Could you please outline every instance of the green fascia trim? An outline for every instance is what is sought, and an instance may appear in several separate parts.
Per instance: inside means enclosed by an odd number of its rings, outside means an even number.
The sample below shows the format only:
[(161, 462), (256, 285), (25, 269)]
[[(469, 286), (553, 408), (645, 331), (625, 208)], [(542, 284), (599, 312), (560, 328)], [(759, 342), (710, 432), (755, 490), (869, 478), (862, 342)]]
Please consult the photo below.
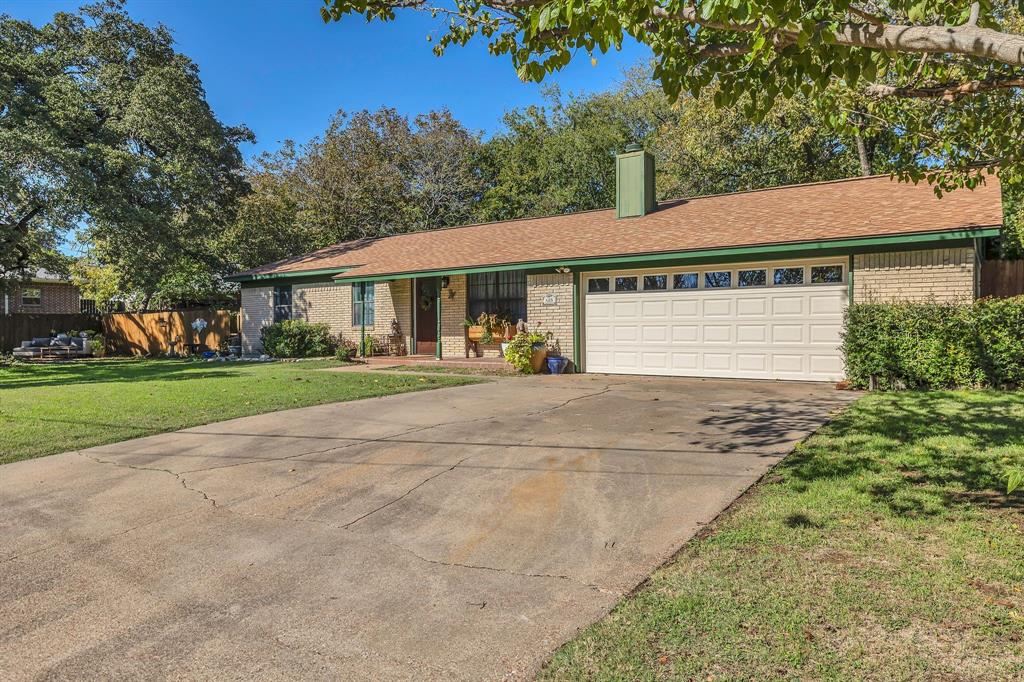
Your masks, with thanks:
[(335, 276), (353, 268), (352, 267), (320, 269), (278, 273), (272, 273), (245, 275), (235, 275), (226, 277), (224, 280), (245, 283), (262, 282), (270, 283), (275, 280), (284, 280), (309, 279), (309, 281), (322, 281), (329, 282)]
[(439, 270), (419, 271), (360, 277), (335, 277), (334, 282), (340, 284), (357, 282), (388, 281), (427, 276), (456, 275), (516, 270), (544, 272), (556, 266), (567, 266), (576, 271), (606, 267), (643, 266), (654, 263), (692, 263), (743, 259), (779, 255), (794, 257), (846, 254), (851, 250), (875, 250), (894, 247), (910, 247), (930, 243), (947, 247), (954, 246), (956, 242), (968, 242), (974, 238), (998, 236), (1002, 227), (993, 226), (985, 228), (891, 236), (788, 243), (648, 254), (635, 254), (601, 257), (539, 261)]

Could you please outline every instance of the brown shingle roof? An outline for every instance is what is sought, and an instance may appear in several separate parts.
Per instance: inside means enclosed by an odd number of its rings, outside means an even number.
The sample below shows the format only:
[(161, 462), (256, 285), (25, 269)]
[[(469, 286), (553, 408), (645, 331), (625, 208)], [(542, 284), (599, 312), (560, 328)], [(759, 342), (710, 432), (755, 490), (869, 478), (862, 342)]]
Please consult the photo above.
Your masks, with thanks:
[(974, 191), (962, 189), (937, 198), (929, 185), (898, 183), (885, 175), (662, 202), (654, 213), (642, 217), (617, 220), (612, 209), (474, 225), (341, 243), (307, 254), (239, 273), (243, 275), (288, 273), (335, 268), (352, 268), (339, 275), (348, 278), (543, 261), (674, 252), (958, 230), (1002, 225), (1000, 185), (994, 175)]

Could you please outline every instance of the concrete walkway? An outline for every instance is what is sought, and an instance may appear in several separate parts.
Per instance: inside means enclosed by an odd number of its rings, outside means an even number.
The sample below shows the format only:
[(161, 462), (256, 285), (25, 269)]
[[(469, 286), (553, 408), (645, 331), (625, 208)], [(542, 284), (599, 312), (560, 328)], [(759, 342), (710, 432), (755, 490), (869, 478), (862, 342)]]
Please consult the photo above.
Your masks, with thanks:
[(530, 677), (561, 643), (598, 618), (833, 412), (856, 397), (822, 385), (578, 375), (517, 379), (261, 415), (0, 467), (0, 666), (5, 678), (408, 679), (493, 679)]

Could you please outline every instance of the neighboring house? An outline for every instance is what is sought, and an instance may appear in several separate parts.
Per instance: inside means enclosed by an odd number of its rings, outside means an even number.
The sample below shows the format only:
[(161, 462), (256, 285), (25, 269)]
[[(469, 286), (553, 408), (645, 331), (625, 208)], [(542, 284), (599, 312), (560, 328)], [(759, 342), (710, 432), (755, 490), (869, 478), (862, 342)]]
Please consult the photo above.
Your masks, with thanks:
[(81, 309), (80, 291), (76, 285), (69, 280), (40, 268), (27, 279), (19, 282), (9, 291), (2, 295), (2, 313), (6, 315), (18, 313), (79, 313)]
[(237, 274), (232, 279), (241, 282), (243, 348), (248, 353), (260, 352), (260, 328), (287, 317), (327, 323), (333, 331), (357, 342), (364, 334), (385, 335), (396, 318), (409, 349), (441, 358), (465, 358), (471, 348), (461, 321), (482, 311), (509, 313), (554, 336), (562, 352), (583, 372), (837, 381), (844, 375), (840, 344), (843, 311), (851, 300), (970, 300), (977, 292), (984, 241), (1000, 234), (1002, 215), (1000, 186), (993, 175), (975, 191), (959, 190), (938, 198), (928, 184), (907, 184), (876, 176), (662, 202), (655, 202), (653, 157), (636, 147), (617, 157), (616, 208), (444, 229), (344, 243)]

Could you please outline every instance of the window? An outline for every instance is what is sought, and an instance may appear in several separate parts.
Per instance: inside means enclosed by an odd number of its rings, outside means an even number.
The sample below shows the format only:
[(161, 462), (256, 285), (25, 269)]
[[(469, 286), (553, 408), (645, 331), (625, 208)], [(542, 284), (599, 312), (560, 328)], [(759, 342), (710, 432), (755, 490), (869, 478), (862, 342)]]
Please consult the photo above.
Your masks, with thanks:
[(673, 289), (697, 289), (699, 280), (697, 273), (680, 273), (673, 276)]
[(275, 286), (273, 296), (273, 319), (275, 323), (285, 320), (291, 319), (292, 307), (292, 287), (288, 285), (286, 286)]
[(765, 286), (767, 281), (766, 276), (766, 270), (762, 269), (754, 269), (752, 270), (740, 270), (738, 273), (738, 285), (741, 287), (750, 287)]
[(775, 268), (773, 274), (773, 283), (780, 286), (791, 285), (802, 285), (804, 282), (804, 267), (786, 267), (784, 268)]
[(731, 287), (731, 271), (714, 271), (714, 272), (705, 272), (705, 288), (726, 288)]
[[(359, 283), (355, 283), (351, 286), (352, 292), (352, 325), (355, 326), (373, 326), (375, 321), (375, 286), (373, 282), (363, 282)], [(365, 319), (363, 315), (365, 309)]]
[(604, 293), (609, 291), (609, 278), (590, 278), (588, 281), (588, 293)]
[(638, 285), (638, 278), (634, 276), (632, 277), (615, 277), (615, 291), (619, 292), (622, 291), (637, 291)]
[(469, 274), (467, 284), (467, 315), (475, 320), (482, 313), (496, 314), (514, 324), (520, 319), (526, 320), (526, 274), (522, 271), (505, 271), (501, 272)]
[(667, 275), (645, 275), (643, 285), (644, 290), (663, 290), (667, 289)]
[(815, 284), (828, 283), (841, 283), (843, 280), (843, 269), (841, 265), (830, 265), (826, 266), (813, 266), (811, 269), (811, 282)]
[(21, 305), (26, 306), (41, 306), (42, 302), (41, 297), (41, 288), (25, 288), (21, 290)]

